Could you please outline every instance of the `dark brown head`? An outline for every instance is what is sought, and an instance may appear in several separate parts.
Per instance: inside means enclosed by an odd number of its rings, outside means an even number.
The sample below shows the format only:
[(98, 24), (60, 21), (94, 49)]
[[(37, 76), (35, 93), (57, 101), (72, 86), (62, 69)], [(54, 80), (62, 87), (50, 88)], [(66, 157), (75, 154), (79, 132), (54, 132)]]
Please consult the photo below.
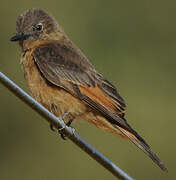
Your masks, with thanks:
[(19, 43), (23, 50), (24, 49), (29, 48), (29, 47), (34, 45), (34, 43), (39, 42), (41, 42), (51, 40), (56, 40), (62, 37), (63, 35), (63, 31), (62, 29), (54, 18), (42, 9), (33, 9), (29, 10), (19, 16), (16, 22), (16, 28), (17, 34), (11, 38), (11, 41), (19, 41)]

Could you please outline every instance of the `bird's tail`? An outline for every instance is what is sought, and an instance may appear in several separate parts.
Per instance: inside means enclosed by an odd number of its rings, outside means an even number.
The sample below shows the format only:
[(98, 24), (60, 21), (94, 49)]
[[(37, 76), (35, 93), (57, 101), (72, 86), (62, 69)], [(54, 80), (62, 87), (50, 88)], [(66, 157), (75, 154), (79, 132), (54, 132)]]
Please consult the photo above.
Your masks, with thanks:
[(121, 132), (124, 135), (129, 139), (139, 148), (151, 158), (162, 170), (167, 172), (168, 170), (163, 163), (157, 156), (157, 155), (152, 152), (148, 144), (136, 133), (135, 135), (128, 131), (118, 126), (115, 128), (118, 128)]

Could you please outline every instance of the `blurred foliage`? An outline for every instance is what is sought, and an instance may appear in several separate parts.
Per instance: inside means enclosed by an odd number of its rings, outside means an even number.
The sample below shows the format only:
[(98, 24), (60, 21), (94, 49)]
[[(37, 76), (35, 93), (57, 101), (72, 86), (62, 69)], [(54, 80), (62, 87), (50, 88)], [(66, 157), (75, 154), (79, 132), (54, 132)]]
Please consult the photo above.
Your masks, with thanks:
[[(168, 174), (164, 173), (143, 153), (132, 144), (99, 130), (86, 122), (81, 122), (74, 125), (78, 133), (86, 140), (111, 160), (136, 179), (150, 180), (154, 180), (158, 179), (163, 180), (174, 179), (175, 154), (176, 150), (175, 137), (175, 129), (176, 123), (175, 119), (176, 85), (175, 81), (176, 73), (176, 39), (175, 35), (176, 31), (176, 22), (175, 24), (176, 13), (175, 9), (176, 5), (175, 1), (152, 0), (146, 1), (142, 0), (129, 0), (125, 1), (113, 0), (100, 0), (88, 1), (76, 0), (72, 1), (60, 0), (52, 0), (48, 1), (38, 0), (25, 1), (19, 0), (14, 1), (6, 0), (1, 0), (0, 13), (0, 23), (1, 31), (0, 36), (1, 42), (0, 47), (1, 51), (0, 56), (0, 70), (6, 74), (22, 88), (27, 90), (24, 80), (22, 70), (19, 63), (20, 55), (20, 50), (17, 44), (9, 42), (10, 37), (15, 33), (15, 22), (18, 15), (28, 9), (34, 7), (39, 7), (44, 9), (53, 14), (69, 36), (77, 46), (81, 48), (100, 72), (117, 86), (127, 103), (127, 112), (126, 116), (129, 122), (136, 131), (143, 136), (166, 165), (169, 170)], [(15, 97), (0, 84), (0, 112), (1, 116), (0, 125), (1, 129), (0, 134), (0, 140), (1, 144), (0, 153), (0, 179), (26, 179), (78, 179), (115, 179), (112, 175), (99, 165), (87, 155), (69, 141), (63, 141), (58, 134), (50, 131), (47, 123), (32, 110)]]

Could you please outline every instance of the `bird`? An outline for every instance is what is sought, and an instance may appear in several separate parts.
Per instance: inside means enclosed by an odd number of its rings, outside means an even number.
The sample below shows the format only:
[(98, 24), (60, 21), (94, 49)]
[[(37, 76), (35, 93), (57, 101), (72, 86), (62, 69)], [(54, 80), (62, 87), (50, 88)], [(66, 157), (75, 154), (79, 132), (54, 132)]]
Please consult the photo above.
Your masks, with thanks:
[(80, 120), (86, 120), (100, 129), (129, 140), (150, 157), (163, 171), (167, 171), (166, 167), (163, 163), (151, 149), (144, 139), (130, 126), (125, 118), (126, 103), (119, 93), (116, 87), (99, 73), (96, 70), (90, 61), (83, 53), (69, 38), (54, 17), (44, 10), (39, 8), (32, 8), (18, 16), (16, 23), (16, 34), (9, 40), (14, 41), (18, 41), (21, 51), (21, 63), (24, 71), (24, 75), (30, 94), (34, 98), (51, 112), (58, 117), (63, 116), (66, 112), (67, 114), (63, 119), (66, 124), (70, 126), (72, 122), (77, 122)]

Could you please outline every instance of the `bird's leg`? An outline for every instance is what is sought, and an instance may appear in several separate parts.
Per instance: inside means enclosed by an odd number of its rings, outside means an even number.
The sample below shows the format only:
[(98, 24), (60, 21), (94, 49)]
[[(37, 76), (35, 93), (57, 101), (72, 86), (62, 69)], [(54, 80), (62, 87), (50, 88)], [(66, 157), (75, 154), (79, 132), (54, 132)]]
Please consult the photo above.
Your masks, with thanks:
[(72, 122), (73, 122), (73, 119), (71, 119), (65, 124), (69, 127), (70, 127)]
[[(69, 113), (69, 111), (66, 111), (64, 114), (59, 117), (59, 119), (63, 121), (65, 123), (63, 120), (65, 119), (65, 118)], [(53, 124), (50, 124), (50, 129), (53, 131), (55, 131)], [(70, 121), (72, 122), (72, 120), (70, 120), (69, 119), (68, 123), (65, 124), (68, 126), (70, 126), (71, 122), (70, 124)], [(62, 127), (61, 129), (63, 129)]]
[[(65, 136), (66, 137), (67, 136), (63, 134), (62, 131), (65, 127), (66, 126), (70, 127), (71, 123), (73, 122), (73, 118), (70, 118), (66, 124), (64, 121), (64, 119), (68, 116), (70, 112), (68, 111), (66, 111), (66, 112), (58, 118), (62, 121), (63, 121), (64, 125), (65, 123), (64, 127), (58, 129), (58, 131), (62, 139), (66, 140)], [(50, 125), (50, 129), (53, 131), (55, 131), (54, 127), (51, 123)]]
[[(73, 122), (73, 118), (71, 118), (66, 124), (66, 126), (70, 127), (72, 122)], [(66, 140), (66, 137), (65, 139), (66, 135), (65, 135), (61, 132), (59, 132), (59, 129), (58, 131), (60, 134), (62, 139)], [(74, 130), (76, 129), (72, 128), (73, 131), (76, 131)], [(63, 129), (62, 127), (61, 129)]]
[[(58, 131), (62, 139), (66, 140), (65, 136), (66, 137), (67, 136), (63, 134), (62, 131), (65, 127), (66, 126), (70, 127), (71, 123), (72, 123), (73, 119), (70, 119), (65, 125), (64, 127), (58, 129)], [(71, 112), (67, 111), (63, 114), (63, 115), (58, 118), (61, 119), (65, 124), (64, 120), (69, 114)]]

